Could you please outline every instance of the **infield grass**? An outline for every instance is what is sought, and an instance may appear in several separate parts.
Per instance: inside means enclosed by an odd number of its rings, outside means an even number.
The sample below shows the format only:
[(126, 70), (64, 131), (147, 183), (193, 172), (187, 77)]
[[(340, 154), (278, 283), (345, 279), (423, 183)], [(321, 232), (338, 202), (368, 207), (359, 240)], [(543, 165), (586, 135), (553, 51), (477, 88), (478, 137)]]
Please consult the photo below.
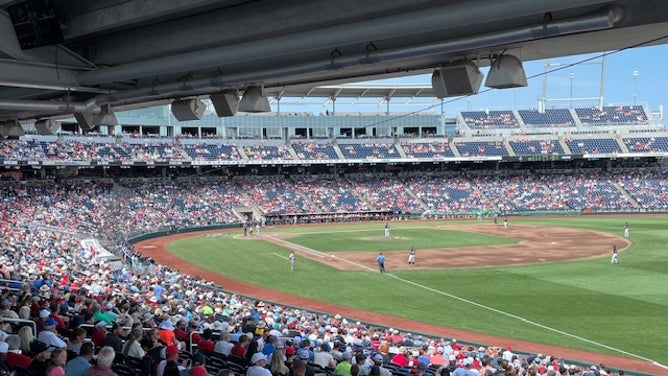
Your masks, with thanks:
[[(582, 228), (621, 235), (624, 221), (630, 221), (632, 247), (620, 254), (620, 265), (610, 265), (608, 256), (592, 259), (508, 267), (487, 268), (391, 271), (388, 275), (364, 271), (341, 271), (318, 262), (299, 257), (296, 271), (289, 274), (285, 248), (261, 240), (253, 241), (233, 239), (235, 232), (216, 237), (197, 236), (169, 243), (166, 249), (188, 262), (233, 278), (309, 298), (455, 328), (621, 356), (641, 357), (668, 364), (668, 258), (668, 242), (667, 217), (599, 217), (511, 219), (512, 223)], [(274, 228), (270, 231), (301, 234), (286, 240), (324, 252), (340, 250), (368, 250), (371, 258), (377, 250), (405, 252), (413, 244), (419, 249), (442, 247), (447, 236), (449, 246), (500, 244), (515, 240), (455, 231), (434, 231), (435, 227), (463, 222), (392, 222), (391, 235), (400, 238), (392, 242), (373, 240), (383, 235), (381, 223)]]

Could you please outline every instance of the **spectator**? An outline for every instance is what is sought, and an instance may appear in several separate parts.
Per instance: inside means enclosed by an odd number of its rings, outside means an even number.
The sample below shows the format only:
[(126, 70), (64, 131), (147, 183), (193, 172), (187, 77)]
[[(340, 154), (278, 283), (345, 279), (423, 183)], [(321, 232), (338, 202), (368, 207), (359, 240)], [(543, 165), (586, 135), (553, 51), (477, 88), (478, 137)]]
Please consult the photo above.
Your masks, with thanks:
[(65, 349), (67, 345), (65, 341), (58, 336), (56, 332), (56, 322), (53, 318), (49, 318), (44, 322), (44, 326), (43, 330), (39, 332), (37, 339), (43, 343), (50, 347), (59, 348)]
[(65, 376), (85, 376), (88, 370), (91, 366), (91, 362), (94, 352), (94, 344), (91, 342), (87, 342), (82, 344), (80, 348), (79, 355), (66, 363), (65, 372)]
[(138, 328), (132, 330), (127, 341), (126, 342), (123, 347), (122, 353), (127, 356), (135, 358), (141, 358), (147, 353), (142, 349), (140, 341), (143, 334), (142, 329)]
[(89, 368), (86, 372), (86, 376), (119, 376), (111, 370), (111, 366), (112, 366), (115, 355), (113, 348), (107, 346), (102, 348), (98, 353), (97, 358), (97, 364)]

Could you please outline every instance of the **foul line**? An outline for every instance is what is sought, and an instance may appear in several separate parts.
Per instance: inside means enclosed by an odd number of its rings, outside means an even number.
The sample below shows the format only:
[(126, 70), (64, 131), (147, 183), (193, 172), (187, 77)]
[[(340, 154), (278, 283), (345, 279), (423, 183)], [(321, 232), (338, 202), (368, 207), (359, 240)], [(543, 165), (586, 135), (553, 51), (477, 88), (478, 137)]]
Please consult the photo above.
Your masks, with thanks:
[(286, 257), (282, 255), (276, 253), (272, 253), (272, 255), (282, 258), (286, 260), (288, 260), (288, 257)]
[[(578, 340), (587, 343), (649, 362), (661, 368), (668, 369), (668, 366), (662, 364), (654, 360), (617, 348), (573, 334), (556, 329), (536, 322), (520, 316), (488, 306), (439, 290), (408, 280), (404, 279), (388, 273), (385, 274), (397, 280), (450, 298), (465, 303), (506, 316), (530, 325)], [(294, 249), (322, 258), (327, 257), (333, 257), (339, 260), (370, 271), (376, 271), (376, 269), (356, 262), (332, 255), (330, 256), (324, 253), (280, 239), (272, 235), (271, 235), (272, 240)], [(284, 257), (275, 253), (273, 254), (277, 256)]]
[(488, 306), (439, 290), (427, 286), (389, 274), (388, 275), (402, 282), (430, 291), (450, 298), (456, 300), (484, 309), (512, 318), (527, 324), (531, 325), (569, 337), (597, 346), (643, 360), (647, 361), (661, 368), (668, 369), (668, 366), (662, 364), (654, 360), (620, 349), (573, 334), (556, 329), (536, 322), (523, 317)]

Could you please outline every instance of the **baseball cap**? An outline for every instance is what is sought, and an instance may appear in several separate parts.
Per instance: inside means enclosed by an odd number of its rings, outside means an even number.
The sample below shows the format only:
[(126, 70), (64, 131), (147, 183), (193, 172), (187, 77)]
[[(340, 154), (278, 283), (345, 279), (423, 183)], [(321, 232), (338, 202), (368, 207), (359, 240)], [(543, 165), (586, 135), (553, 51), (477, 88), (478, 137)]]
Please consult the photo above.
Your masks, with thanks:
[(179, 353), (179, 349), (174, 345), (171, 345), (166, 348), (165, 353), (167, 355), (172, 355), (177, 354)]
[(350, 359), (351, 359), (352, 355), (349, 351), (344, 351), (342, 354), (342, 358), (347, 360)]
[(384, 360), (382, 355), (378, 354), (376, 354), (375, 356), (374, 354), (373, 360), (376, 362), (382, 363), (383, 361)]
[(297, 356), (301, 359), (309, 359), (310, 357), (309, 351), (306, 349), (302, 348), (297, 351)]
[(256, 353), (252, 355), (251, 360), (251, 364), (255, 364), (257, 362), (261, 360), (265, 360), (265, 362), (267, 358), (266, 357), (263, 353)]
[(278, 349), (284, 349), (285, 347), (284, 343), (282, 341), (278, 341), (276, 344), (275, 348)]
[(295, 350), (294, 347), (290, 346), (289, 346), (285, 348), (285, 351), (286, 355), (293, 355), (295, 354)]
[(49, 318), (44, 322), (44, 326), (47, 327), (56, 326), (57, 324), (57, 323), (54, 318)]

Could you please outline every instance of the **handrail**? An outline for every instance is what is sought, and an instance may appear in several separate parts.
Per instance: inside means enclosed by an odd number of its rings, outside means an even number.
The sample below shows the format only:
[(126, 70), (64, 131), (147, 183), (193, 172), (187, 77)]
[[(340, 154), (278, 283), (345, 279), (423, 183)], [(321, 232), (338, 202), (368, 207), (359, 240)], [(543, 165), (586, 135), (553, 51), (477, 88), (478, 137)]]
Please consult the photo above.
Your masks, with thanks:
[(35, 321), (27, 319), (23, 319), (7, 317), (3, 317), (3, 321), (12, 323), (21, 324), (28, 324), (32, 327), (33, 337), (35, 337), (36, 339), (37, 333), (37, 325)]

